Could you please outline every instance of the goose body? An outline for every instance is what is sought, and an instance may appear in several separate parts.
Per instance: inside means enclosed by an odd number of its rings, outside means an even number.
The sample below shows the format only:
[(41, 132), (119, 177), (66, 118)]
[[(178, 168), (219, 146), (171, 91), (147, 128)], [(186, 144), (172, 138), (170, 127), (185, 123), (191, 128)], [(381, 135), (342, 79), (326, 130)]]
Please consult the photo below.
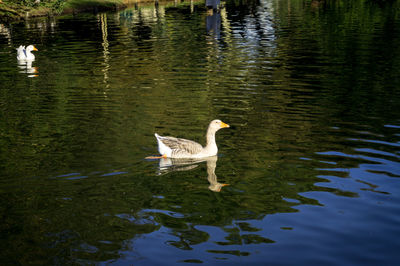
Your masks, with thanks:
[(158, 144), (158, 149), (160, 154), (165, 158), (202, 158), (216, 155), (218, 152), (218, 150), (215, 139), (215, 133), (220, 129), (229, 127), (229, 125), (225, 123), (220, 120), (212, 120), (209, 125), (206, 136), (207, 143), (204, 147), (198, 143), (190, 140), (179, 138), (172, 137), (168, 136), (161, 136), (156, 133), (155, 134)]
[(38, 51), (38, 50), (35, 46), (31, 45), (25, 48), (25, 46), (20, 45), (17, 49), (17, 59), (20, 60), (28, 60), (32, 61), (35, 60), (35, 55), (31, 52), (34, 51)]

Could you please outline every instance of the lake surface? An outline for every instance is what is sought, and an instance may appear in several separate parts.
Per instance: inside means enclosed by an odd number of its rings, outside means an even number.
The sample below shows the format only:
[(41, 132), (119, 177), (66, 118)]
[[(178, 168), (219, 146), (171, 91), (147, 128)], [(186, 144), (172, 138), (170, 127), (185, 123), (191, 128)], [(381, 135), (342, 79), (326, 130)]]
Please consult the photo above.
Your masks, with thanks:
[[(80, 14), (0, 25), (0, 260), (2, 265), (85, 265), (89, 264), (108, 265), (294, 265), (395, 265), (400, 259), (400, 12), (398, 3), (382, 3), (378, 1), (228, 1), (219, 12), (208, 12), (203, 3), (177, 2), (154, 5), (139, 5), (116, 13)], [(211, 120), (218, 118), (232, 126), (217, 133), (218, 156), (199, 161), (145, 160), (146, 156), (158, 154), (154, 133), (192, 139), (204, 144), (205, 130)], [(32, 64), (17, 63), (15, 48), (33, 43), (39, 49)]]

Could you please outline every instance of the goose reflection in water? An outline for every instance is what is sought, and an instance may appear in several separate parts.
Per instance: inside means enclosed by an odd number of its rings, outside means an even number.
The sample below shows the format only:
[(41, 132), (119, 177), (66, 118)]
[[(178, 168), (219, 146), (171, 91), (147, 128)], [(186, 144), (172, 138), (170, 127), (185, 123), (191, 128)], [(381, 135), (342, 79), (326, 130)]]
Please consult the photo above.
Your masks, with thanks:
[(210, 184), (208, 188), (212, 191), (216, 192), (220, 192), (223, 187), (230, 184), (226, 184), (218, 182), (217, 177), (215, 173), (216, 165), (218, 158), (217, 156), (208, 157), (199, 159), (165, 158), (161, 158), (159, 162), (159, 174), (165, 174), (176, 171), (186, 171), (191, 170), (197, 167), (202, 162), (206, 161), (207, 165), (207, 175), (208, 173), (207, 179)]
[(38, 69), (37, 67), (33, 66), (32, 65), (32, 60), (18, 60), (18, 68), (21, 70), (20, 73), (24, 73), (28, 74), (28, 77), (37, 77)]

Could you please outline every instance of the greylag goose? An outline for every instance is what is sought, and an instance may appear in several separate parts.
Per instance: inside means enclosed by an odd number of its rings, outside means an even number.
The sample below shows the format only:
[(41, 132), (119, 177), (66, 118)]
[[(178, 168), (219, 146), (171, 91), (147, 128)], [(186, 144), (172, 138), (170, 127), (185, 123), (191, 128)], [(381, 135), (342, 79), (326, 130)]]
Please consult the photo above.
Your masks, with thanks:
[(203, 146), (196, 142), (190, 140), (179, 138), (172, 137), (168, 136), (161, 136), (156, 133), (155, 134), (158, 144), (158, 150), (161, 155), (160, 157), (145, 157), (150, 159), (161, 158), (202, 158), (216, 155), (218, 152), (218, 150), (215, 139), (215, 134), (219, 129), (223, 128), (227, 128), (230, 126), (220, 120), (214, 120), (210, 122), (206, 135), (206, 146)]
[(17, 47), (17, 59), (20, 60), (29, 60), (33, 61), (35, 59), (35, 55), (32, 53), (30, 52), (34, 51), (38, 51), (38, 50), (35, 46), (31, 45), (25, 48), (25, 46), (20, 45), (18, 49)]

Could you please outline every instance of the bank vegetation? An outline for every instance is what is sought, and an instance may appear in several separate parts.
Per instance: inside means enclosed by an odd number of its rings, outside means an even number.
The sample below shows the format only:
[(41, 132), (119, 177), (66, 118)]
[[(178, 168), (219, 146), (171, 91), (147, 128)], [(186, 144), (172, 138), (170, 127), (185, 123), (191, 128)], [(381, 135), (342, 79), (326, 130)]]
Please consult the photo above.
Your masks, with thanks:
[(155, 0), (0, 0), (0, 21), (5, 21), (25, 19), (32, 17), (43, 16), (51, 16), (68, 13), (87, 11), (93, 11), (95, 12), (99, 11), (116, 10), (122, 9), (140, 2), (150, 2)]

